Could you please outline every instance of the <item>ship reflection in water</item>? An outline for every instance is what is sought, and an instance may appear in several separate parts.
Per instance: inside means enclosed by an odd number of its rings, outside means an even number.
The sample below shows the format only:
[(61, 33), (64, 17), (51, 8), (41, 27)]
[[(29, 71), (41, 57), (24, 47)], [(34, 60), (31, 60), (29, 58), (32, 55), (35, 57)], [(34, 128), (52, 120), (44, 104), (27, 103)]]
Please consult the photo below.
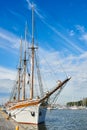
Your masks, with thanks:
[(27, 130), (47, 130), (46, 126), (43, 122), (43, 124), (35, 125), (28, 124), (27, 126), (27, 124), (22, 126)]

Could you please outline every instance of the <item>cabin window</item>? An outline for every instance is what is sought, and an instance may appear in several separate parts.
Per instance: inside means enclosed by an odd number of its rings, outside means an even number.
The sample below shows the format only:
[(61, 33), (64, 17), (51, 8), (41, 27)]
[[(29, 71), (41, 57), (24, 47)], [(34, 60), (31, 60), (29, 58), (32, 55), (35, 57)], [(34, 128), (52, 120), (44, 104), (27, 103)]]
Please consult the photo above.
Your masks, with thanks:
[(31, 112), (31, 114), (34, 118), (35, 115), (35, 112)]

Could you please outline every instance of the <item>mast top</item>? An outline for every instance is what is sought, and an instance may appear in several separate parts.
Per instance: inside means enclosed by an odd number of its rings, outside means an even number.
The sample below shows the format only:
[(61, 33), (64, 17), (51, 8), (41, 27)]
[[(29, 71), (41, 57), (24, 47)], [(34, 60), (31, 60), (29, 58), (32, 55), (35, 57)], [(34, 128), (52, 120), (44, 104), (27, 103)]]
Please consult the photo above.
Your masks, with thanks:
[(34, 46), (34, 5), (32, 3), (32, 46)]

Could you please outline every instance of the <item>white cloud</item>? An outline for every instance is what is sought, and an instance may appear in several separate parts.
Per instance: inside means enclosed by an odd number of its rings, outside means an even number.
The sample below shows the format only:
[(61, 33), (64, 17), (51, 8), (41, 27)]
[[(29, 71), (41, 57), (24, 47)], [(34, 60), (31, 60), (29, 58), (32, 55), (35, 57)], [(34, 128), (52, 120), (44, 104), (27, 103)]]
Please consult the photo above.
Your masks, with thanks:
[(14, 81), (9, 79), (0, 79), (0, 93), (10, 93), (12, 89)]
[(14, 80), (16, 76), (16, 71), (6, 68), (0, 66), (0, 79), (7, 79)]
[(75, 26), (78, 31), (82, 33), (86, 32), (85, 31), (85, 27), (80, 25), (77, 25)]
[(78, 32), (79, 31), (80, 32), (79, 36), (79, 40), (84, 41), (86, 44), (87, 40), (87, 32), (85, 27), (80, 25), (77, 25), (75, 26)]
[(12, 48), (12, 49), (16, 48), (15, 49), (19, 48), (19, 44), (20, 42), (18, 37), (12, 33), (8, 31), (1, 28), (0, 29), (0, 47), (6, 49)]
[(80, 32), (79, 39), (84, 41), (87, 42), (87, 35), (86, 28), (85, 27), (80, 25), (77, 25), (75, 26), (78, 32), (79, 31)]
[(13, 43), (13, 39), (10, 37), (4, 34), (5, 33), (0, 33), (0, 38), (2, 38), (8, 41)]
[(8, 95), (7, 97), (0, 97), (0, 105), (4, 105), (9, 99)]
[[(51, 30), (52, 30), (59, 36), (64, 40), (66, 41), (64, 42), (69, 44), (68, 45), (68, 47), (72, 48), (72, 47), (76, 49), (78, 52), (83, 53), (85, 51), (83, 49), (76, 45), (77, 44), (73, 42), (68, 38), (59, 32), (56, 28), (52, 26), (47, 23), (47, 24)], [(67, 45), (67, 44), (66, 44), (66, 45)]]
[(83, 34), (80, 38), (82, 40), (86, 42), (87, 42), (87, 33)]
[[(0, 99), (0, 103), (3, 103), (7, 101), (9, 97), (14, 84), (14, 82), (16, 78), (16, 71), (6, 68), (0, 66), (0, 96), (1, 94)], [(4, 100), (5, 99), (7, 100)]]
[(71, 30), (69, 33), (70, 36), (74, 36), (75, 35), (74, 30)]

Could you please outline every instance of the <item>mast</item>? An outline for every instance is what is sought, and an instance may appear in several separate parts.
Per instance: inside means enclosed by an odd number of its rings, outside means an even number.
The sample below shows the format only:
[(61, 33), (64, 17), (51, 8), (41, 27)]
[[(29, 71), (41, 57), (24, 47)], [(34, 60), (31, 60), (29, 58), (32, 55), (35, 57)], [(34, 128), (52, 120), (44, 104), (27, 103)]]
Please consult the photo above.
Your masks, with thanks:
[(25, 34), (25, 40), (24, 53), (24, 67), (23, 80), (23, 89), (22, 100), (25, 100), (25, 93), (26, 81), (26, 60), (27, 62), (26, 57), (26, 39), (27, 29), (27, 25), (26, 23)]
[(22, 40), (21, 38), (20, 47), (20, 61), (18, 71), (18, 75), (19, 73), (18, 78), (18, 102), (20, 99), (20, 87), (21, 83), (20, 85), (21, 79), (21, 67), (22, 55)]
[(34, 45), (34, 6), (32, 4), (32, 44), (31, 51), (32, 49), (31, 60), (31, 81), (30, 94), (30, 98), (32, 101), (33, 97), (33, 93), (34, 79), (34, 48), (35, 50)]

